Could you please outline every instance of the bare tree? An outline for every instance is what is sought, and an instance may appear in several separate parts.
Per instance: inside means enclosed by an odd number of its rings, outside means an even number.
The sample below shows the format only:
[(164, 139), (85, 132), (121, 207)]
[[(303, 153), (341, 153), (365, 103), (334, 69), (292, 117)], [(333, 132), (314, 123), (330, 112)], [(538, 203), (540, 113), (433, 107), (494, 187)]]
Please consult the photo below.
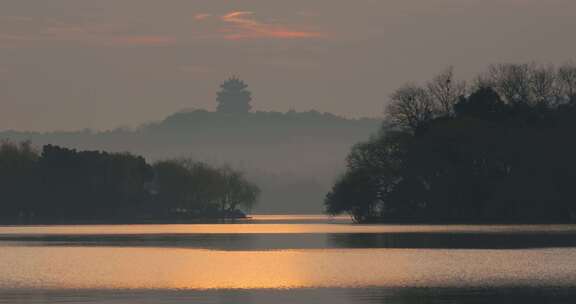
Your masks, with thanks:
[(444, 115), (447, 116), (452, 115), (454, 106), (458, 101), (460, 97), (466, 94), (466, 83), (463, 81), (455, 81), (454, 76), (453, 67), (449, 67), (444, 71), (439, 74), (431, 81), (427, 85), (428, 92), (440, 115)]
[(525, 102), (530, 103), (532, 102), (531, 95), (531, 70), (533, 70), (533, 64), (498, 64), (489, 66), (488, 72), (486, 78), (494, 89), (509, 103)]
[(547, 66), (534, 66), (534, 68), (530, 70), (530, 78), (531, 82), (530, 87), (533, 97), (534, 95), (535, 102), (547, 105), (551, 105), (557, 101), (558, 93), (557, 76), (555, 67), (552, 64)]
[(573, 62), (569, 62), (560, 67), (558, 71), (558, 80), (560, 89), (560, 93), (563, 97), (567, 99), (568, 102), (572, 103), (576, 103), (576, 64)]
[(408, 84), (395, 91), (391, 96), (391, 102), (387, 108), (387, 114), (392, 123), (400, 127), (414, 131), (427, 122), (434, 118), (435, 110), (434, 103), (427, 90), (421, 87), (412, 84)]

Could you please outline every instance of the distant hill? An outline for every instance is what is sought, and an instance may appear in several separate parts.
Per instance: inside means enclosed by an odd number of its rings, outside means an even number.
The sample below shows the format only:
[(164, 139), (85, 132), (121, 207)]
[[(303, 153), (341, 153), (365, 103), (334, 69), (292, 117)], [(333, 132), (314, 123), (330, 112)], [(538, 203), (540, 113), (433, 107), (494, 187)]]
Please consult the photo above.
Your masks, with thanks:
[(229, 163), (244, 169), (252, 179), (263, 187), (262, 201), (255, 212), (310, 213), (321, 211), (323, 197), (336, 176), (344, 166), (344, 158), (353, 144), (366, 139), (380, 127), (381, 119), (350, 119), (316, 111), (304, 112), (259, 112), (234, 114), (197, 110), (176, 113), (158, 122), (149, 123), (134, 129), (120, 129), (98, 132), (87, 130), (72, 132), (44, 132), (0, 131), (0, 138), (15, 140), (30, 140), (36, 145), (53, 144), (74, 148), (90, 150), (126, 151), (143, 155), (150, 161), (186, 156), (216, 164)]

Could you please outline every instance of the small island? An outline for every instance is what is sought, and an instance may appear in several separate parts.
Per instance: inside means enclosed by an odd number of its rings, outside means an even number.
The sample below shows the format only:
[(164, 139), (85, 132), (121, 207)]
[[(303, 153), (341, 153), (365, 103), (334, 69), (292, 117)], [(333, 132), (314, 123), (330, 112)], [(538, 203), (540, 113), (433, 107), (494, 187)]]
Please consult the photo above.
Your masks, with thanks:
[(454, 80), (452, 69), (446, 70), (424, 86), (409, 84), (397, 90), (391, 97), (387, 110), (387, 118), (380, 132), (368, 141), (357, 144), (348, 156), (346, 172), (338, 179), (324, 202), (329, 214), (350, 214), (356, 222), (412, 223), (576, 223), (576, 144), (576, 64), (570, 63), (558, 67), (530, 64), (494, 64), (471, 85)]

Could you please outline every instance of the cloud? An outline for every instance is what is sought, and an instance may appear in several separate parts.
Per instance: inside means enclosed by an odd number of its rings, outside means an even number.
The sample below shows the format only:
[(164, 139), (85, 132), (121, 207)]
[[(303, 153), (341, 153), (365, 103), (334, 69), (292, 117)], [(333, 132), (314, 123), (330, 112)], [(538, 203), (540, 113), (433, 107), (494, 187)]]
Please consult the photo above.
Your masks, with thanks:
[(230, 40), (253, 39), (263, 38), (282, 39), (292, 39), (315, 38), (322, 37), (321, 33), (314, 31), (309, 31), (283, 25), (262, 22), (255, 19), (254, 17), (255, 13), (248, 11), (234, 11), (220, 17), (225, 24), (225, 27), (221, 30), (225, 34), (224, 38)]
[(35, 18), (23, 16), (0, 16), (0, 48), (21, 48), (42, 47), (60, 45), (75, 45), (109, 47), (123, 47), (132, 46), (136, 47), (153, 46), (161, 47), (189, 43), (193, 40), (214, 39), (238, 40), (261, 39), (307, 39), (323, 37), (323, 34), (301, 25), (290, 24), (258, 18), (254, 12), (237, 10), (221, 15), (217, 15), (212, 13), (200, 12), (194, 15), (192, 20), (203, 24), (197, 24), (191, 32), (184, 33), (181, 28), (172, 28), (173, 32), (163, 33), (158, 34), (154, 27), (151, 33), (137, 24), (128, 24), (93, 22), (95, 20), (74, 18)]
[(194, 14), (194, 19), (198, 21), (202, 21), (207, 19), (213, 16), (210, 14), (204, 13)]

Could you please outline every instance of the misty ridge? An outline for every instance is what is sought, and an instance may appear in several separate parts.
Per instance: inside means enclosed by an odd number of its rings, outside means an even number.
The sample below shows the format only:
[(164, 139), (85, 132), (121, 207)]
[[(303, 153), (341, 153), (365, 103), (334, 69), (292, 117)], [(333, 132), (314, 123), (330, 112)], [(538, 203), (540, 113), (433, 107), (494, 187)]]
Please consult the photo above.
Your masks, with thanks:
[(262, 189), (261, 202), (253, 211), (264, 213), (318, 213), (322, 211), (321, 202), (337, 174), (343, 170), (346, 153), (356, 143), (366, 139), (381, 126), (381, 119), (367, 118), (351, 119), (317, 111), (298, 112), (294, 110), (283, 112), (265, 112), (252, 110), (250, 104), (252, 97), (247, 85), (235, 76), (222, 83), (220, 91), (216, 94), (217, 110), (213, 112), (205, 110), (185, 110), (177, 112), (160, 121), (146, 123), (133, 129), (125, 128), (103, 131), (96, 131), (87, 129), (74, 132), (34, 132), (9, 130), (0, 132), (0, 138), (15, 141), (31, 141), (34, 146), (55, 145), (76, 149), (131, 153), (144, 156), (149, 162), (183, 157), (201, 161), (216, 166), (227, 164), (245, 172), (247, 177)]

